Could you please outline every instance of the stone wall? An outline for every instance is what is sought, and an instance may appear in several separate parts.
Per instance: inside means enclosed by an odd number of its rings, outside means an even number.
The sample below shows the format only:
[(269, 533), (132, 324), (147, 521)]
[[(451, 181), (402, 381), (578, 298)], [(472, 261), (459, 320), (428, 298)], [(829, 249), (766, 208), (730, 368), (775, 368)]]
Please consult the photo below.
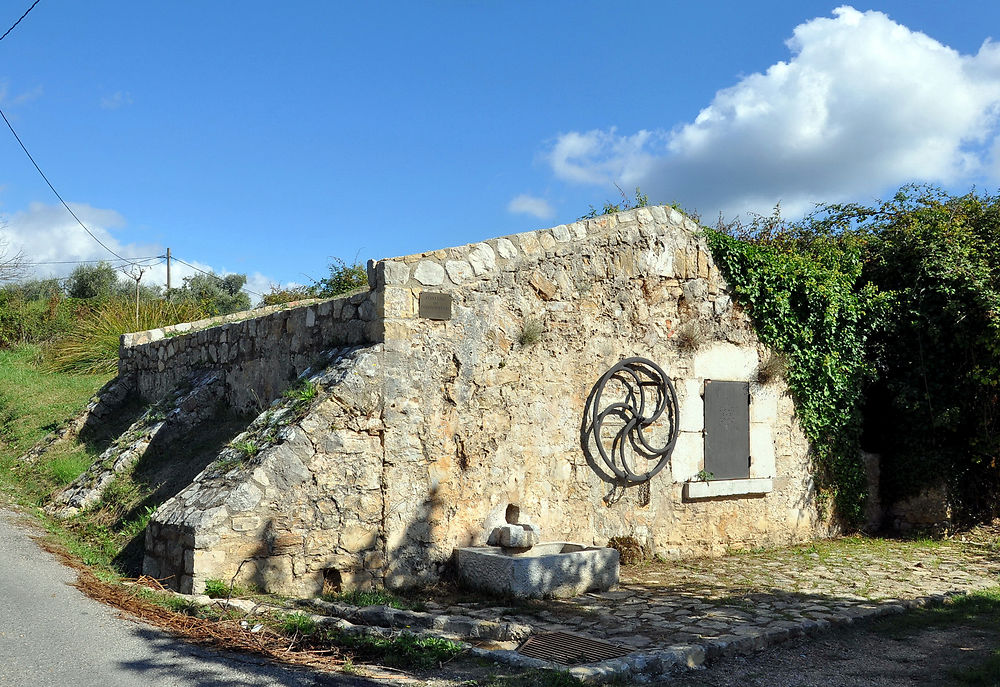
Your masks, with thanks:
[(119, 377), (133, 379), (138, 393), (146, 401), (159, 401), (194, 373), (212, 369), (223, 372), (227, 402), (237, 411), (261, 410), (276, 397), (323, 352), (334, 346), (379, 341), (382, 336), (374, 292), (365, 292), (342, 298), (324, 301), (309, 301), (289, 307), (278, 306), (126, 335), (120, 340)]
[[(243, 580), (277, 591), (308, 594), (328, 585), (358, 586), (370, 583), (404, 586), (437, 579), (456, 547), (485, 544), (488, 526), (512, 504), (541, 528), (543, 538), (603, 545), (613, 536), (635, 536), (649, 551), (668, 556), (719, 553), (727, 549), (803, 541), (830, 531), (817, 512), (808, 448), (782, 380), (757, 384), (757, 368), (768, 353), (756, 339), (747, 317), (735, 306), (695, 224), (670, 208), (644, 208), (544, 230), (374, 263), (369, 270), (372, 311), (378, 314), (379, 342), (337, 355), (333, 371), (314, 374), (321, 393), (303, 416), (292, 419), (279, 404), (258, 419), (253, 434), (264, 442), (258, 455), (227, 472), (210, 470), (156, 514), (146, 543), (149, 574), (183, 576), (182, 587), (199, 588), (207, 578), (229, 579), (238, 569)], [(680, 434), (669, 466), (646, 484), (625, 487), (604, 481), (589, 463), (581, 442), (581, 423), (591, 387), (609, 367), (630, 356), (645, 356), (662, 367), (678, 389)], [(705, 464), (703, 396), (706, 380), (751, 381), (749, 478), (698, 482)]]

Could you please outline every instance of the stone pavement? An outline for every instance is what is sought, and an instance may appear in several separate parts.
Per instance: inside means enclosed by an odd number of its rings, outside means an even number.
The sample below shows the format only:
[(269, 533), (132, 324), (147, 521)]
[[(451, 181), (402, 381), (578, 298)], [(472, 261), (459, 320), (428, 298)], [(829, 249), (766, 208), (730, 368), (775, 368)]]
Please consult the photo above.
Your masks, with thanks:
[[(461, 593), (450, 600), (447, 592), (432, 598), (421, 612), (375, 607), (361, 609), (338, 603), (313, 601), (317, 619), (368, 632), (380, 627), (431, 633), (468, 642), (472, 653), (489, 659), (522, 666), (561, 668), (587, 682), (629, 679), (639, 681), (661, 678), (679, 670), (697, 667), (717, 656), (750, 653), (785, 640), (930, 603), (942, 602), (946, 597), (1000, 584), (1000, 553), (994, 536), (978, 543), (958, 540), (918, 541), (848, 538), (776, 550), (733, 553), (719, 558), (647, 563), (622, 567), (620, 588), (566, 599), (496, 602)], [(611, 643), (628, 651), (622, 658), (569, 666), (523, 656), (515, 651), (525, 637), (558, 631)]]

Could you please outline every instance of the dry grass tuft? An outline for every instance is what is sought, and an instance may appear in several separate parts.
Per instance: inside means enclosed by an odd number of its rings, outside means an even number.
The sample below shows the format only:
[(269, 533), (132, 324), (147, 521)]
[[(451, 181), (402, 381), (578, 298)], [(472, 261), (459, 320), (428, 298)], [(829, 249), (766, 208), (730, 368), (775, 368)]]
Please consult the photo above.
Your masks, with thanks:
[(46, 351), (45, 360), (46, 366), (55, 371), (90, 374), (114, 374), (117, 370), (120, 337), (126, 333), (144, 331), (183, 322), (194, 321), (206, 317), (206, 312), (201, 306), (190, 302), (172, 303), (162, 300), (140, 301), (137, 318), (135, 303), (121, 300), (108, 300), (98, 305), (88, 313), (81, 316), (68, 334), (52, 343)]

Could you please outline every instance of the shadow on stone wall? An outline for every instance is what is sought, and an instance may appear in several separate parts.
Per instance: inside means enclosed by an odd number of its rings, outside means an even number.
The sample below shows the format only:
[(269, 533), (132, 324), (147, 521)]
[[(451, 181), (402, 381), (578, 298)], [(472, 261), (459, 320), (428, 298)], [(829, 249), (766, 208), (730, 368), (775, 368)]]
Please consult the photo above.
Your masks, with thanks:
[[(377, 562), (378, 566), (368, 566), (367, 574), (377, 583), (380, 577), (382, 585), (391, 589), (404, 589), (432, 583), (442, 576), (451, 577), (454, 571), (451, 562), (451, 551), (446, 555), (435, 555), (432, 546), (435, 528), (441, 525), (445, 514), (446, 504), (437, 487), (432, 485), (414, 513), (400, 531), (395, 531), (388, 525), (384, 525), (381, 539), (383, 543), (383, 554)], [(388, 542), (395, 542), (391, 547)]]
[[(147, 450), (135, 465), (131, 478), (135, 486), (148, 494), (117, 517), (116, 524), (122, 524), (137, 520), (184, 489), (216, 458), (221, 450), (249, 424), (251, 418), (230, 413), (220, 406), (215, 413), (193, 427), (186, 426), (183, 431), (162, 433), (154, 436)], [(145, 543), (145, 531), (136, 534), (113, 561), (127, 575), (138, 576), (141, 572)]]

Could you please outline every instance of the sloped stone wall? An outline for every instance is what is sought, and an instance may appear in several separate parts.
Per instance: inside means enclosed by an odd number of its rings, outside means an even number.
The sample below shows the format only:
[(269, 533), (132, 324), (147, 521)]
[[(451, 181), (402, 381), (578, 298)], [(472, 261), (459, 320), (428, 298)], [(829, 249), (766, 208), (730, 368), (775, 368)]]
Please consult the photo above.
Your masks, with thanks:
[[(372, 335), (368, 344), (337, 358), (336, 374), (314, 376), (322, 391), (304, 415), (265, 433), (279, 407), (258, 418), (256, 434), (268, 438), (259, 454), (226, 472), (208, 470), (156, 514), (146, 545), (150, 574), (176, 574), (195, 590), (210, 578), (228, 579), (239, 570), (242, 579), (280, 592), (315, 593), (325, 584), (406, 586), (437, 579), (456, 547), (485, 544), (486, 524), (512, 504), (541, 528), (543, 538), (603, 545), (613, 536), (634, 536), (652, 552), (674, 556), (801, 541), (829, 532), (814, 503), (809, 447), (795, 421), (793, 405), (781, 381), (751, 385), (749, 479), (705, 484), (691, 482), (704, 467), (704, 387), (706, 380), (752, 381), (767, 352), (757, 341), (747, 317), (735, 307), (694, 223), (669, 208), (645, 208), (553, 228), (370, 264)], [(589, 390), (608, 368), (631, 355), (652, 359), (672, 378), (678, 391), (681, 432), (669, 467), (646, 484), (625, 488), (605, 481), (591, 468), (581, 444), (581, 423)], [(421, 315), (420, 301), (433, 293), (438, 307)], [(450, 296), (450, 317), (440, 314)]]

